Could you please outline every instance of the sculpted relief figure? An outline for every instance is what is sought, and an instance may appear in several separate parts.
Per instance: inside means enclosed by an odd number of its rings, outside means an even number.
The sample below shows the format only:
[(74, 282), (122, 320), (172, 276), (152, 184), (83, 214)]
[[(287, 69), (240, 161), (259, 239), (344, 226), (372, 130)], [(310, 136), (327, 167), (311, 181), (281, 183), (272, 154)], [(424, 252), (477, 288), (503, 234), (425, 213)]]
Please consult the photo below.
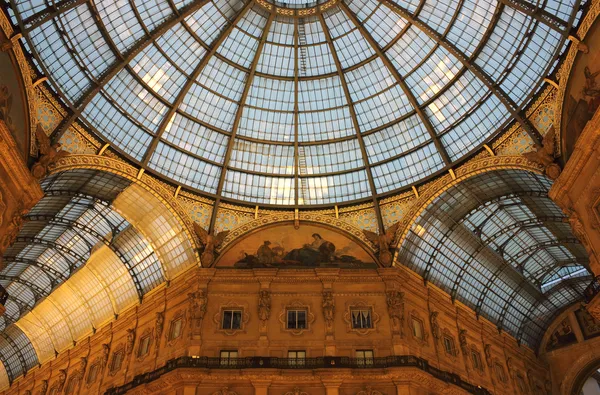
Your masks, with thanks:
[(437, 345), (438, 340), (440, 337), (440, 329), (437, 317), (439, 313), (437, 311), (433, 311), (430, 315), (430, 322), (432, 333), (434, 340), (434, 341)]
[(107, 366), (108, 361), (109, 359), (110, 349), (110, 345), (106, 343), (104, 344), (102, 344), (102, 365), (103, 367)]
[(205, 290), (200, 289), (200, 290), (188, 294), (188, 298), (190, 302), (190, 318), (193, 325), (197, 324), (203, 319), (207, 309), (207, 298)]
[(394, 240), (400, 224), (399, 221), (388, 228), (385, 232), (378, 234), (367, 230), (363, 230), (364, 235), (374, 244), (378, 247), (379, 252), (378, 253), (379, 260), (382, 265), (386, 267), (391, 266), (393, 258), (393, 255), (390, 249)]
[(543, 138), (542, 145), (537, 145), (535, 151), (524, 153), (523, 156), (530, 161), (538, 164), (544, 166), (545, 173), (551, 180), (555, 180), (561, 174), (561, 169), (558, 164), (554, 163), (555, 137), (555, 130), (553, 126), (546, 132)]
[(39, 151), (40, 155), (38, 160), (32, 167), (31, 172), (34, 178), (38, 180), (42, 179), (48, 172), (48, 168), (53, 164), (62, 158), (67, 156), (69, 154), (67, 151), (60, 149), (60, 144), (51, 144), (50, 138), (46, 134), (40, 124), (38, 124), (35, 134), (39, 147)]
[(264, 325), (268, 320), (270, 316), (271, 308), (271, 302), (270, 291), (266, 290), (262, 290), (259, 292), (258, 315), (260, 320)]
[(404, 317), (404, 293), (394, 290), (386, 292), (386, 300), (388, 308), (388, 312), (393, 325), (393, 332), (398, 333), (403, 337), (404, 333), (403, 329)]
[(322, 305), (324, 317), (328, 331), (330, 331), (333, 327), (334, 318), (335, 312), (335, 307), (334, 303), (333, 292), (328, 290), (323, 292), (323, 300)]
[(155, 328), (156, 338), (159, 339), (161, 337), (164, 325), (164, 312), (158, 312), (156, 313), (155, 324)]
[(204, 250), (201, 255), (201, 262), (203, 266), (208, 267), (214, 263), (215, 257), (215, 251), (222, 243), (229, 233), (229, 231), (224, 231), (219, 233), (215, 235), (211, 235), (197, 223), (195, 221), (193, 225), (196, 234), (204, 248)]
[(127, 329), (127, 335), (126, 350), (126, 354), (129, 355), (132, 353), (134, 347), (135, 339), (135, 329)]

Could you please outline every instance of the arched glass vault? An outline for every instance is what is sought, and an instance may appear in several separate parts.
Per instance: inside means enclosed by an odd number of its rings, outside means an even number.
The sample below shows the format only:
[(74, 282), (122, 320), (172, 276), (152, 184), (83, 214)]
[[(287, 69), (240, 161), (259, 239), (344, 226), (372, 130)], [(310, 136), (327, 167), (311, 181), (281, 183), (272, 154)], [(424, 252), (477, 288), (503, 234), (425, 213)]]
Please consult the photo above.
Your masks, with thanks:
[(53, 135), (58, 139), (77, 119), (131, 160), (171, 181), (217, 199), (234, 200), (252, 204), (297, 206), (328, 205), (375, 199), (439, 174), (480, 147), (511, 122), (517, 122), (537, 141), (538, 132), (520, 115), (552, 70), (565, 47), (565, 39), (580, 16), (578, 0), (527, 1), (523, 0), (446, 1), (434, 0), (330, 0), (307, 12), (304, 4), (294, 3), (292, 11), (281, 12), (270, 2), (249, 0), (121, 1), (64, 0), (50, 4), (36, 0), (11, 0), (14, 23), (18, 25), (37, 65), (70, 111)]
[(536, 349), (547, 326), (561, 308), (581, 299), (583, 290), (591, 279), (586, 251), (572, 233), (564, 215), (547, 195), (552, 182), (543, 176), (520, 170), (501, 170), (476, 175), (448, 189), (439, 196), (419, 215), (401, 246), (398, 261), (416, 272), (474, 310), (531, 347)]
[(70, 348), (74, 342), (86, 337), (113, 319), (115, 315), (139, 302), (147, 292), (197, 263), (197, 257), (181, 226), (161, 201), (141, 186), (114, 174), (88, 169), (75, 169), (51, 175), (42, 181), (44, 196), (25, 217), (25, 223), (15, 242), (4, 254), (4, 267), (0, 272), (0, 282), (9, 294), (5, 313), (0, 319), (0, 360), (6, 369), (6, 384), (38, 364), (54, 358), (56, 353)]

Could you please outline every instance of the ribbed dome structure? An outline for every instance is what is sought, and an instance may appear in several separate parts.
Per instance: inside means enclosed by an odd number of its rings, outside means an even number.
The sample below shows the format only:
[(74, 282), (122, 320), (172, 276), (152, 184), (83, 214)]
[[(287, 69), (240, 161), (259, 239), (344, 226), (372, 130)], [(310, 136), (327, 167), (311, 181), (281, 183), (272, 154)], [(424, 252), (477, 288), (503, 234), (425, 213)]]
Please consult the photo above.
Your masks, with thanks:
[(564, 47), (566, 36), (577, 15), (577, 6), (570, 0), (553, 0), (537, 4), (519, 0), (454, 0), (450, 1), (334, 0), (324, 3), (268, 3), (263, 0), (131, 1), (61, 1), (48, 8), (42, 1), (15, 1), (15, 22), (19, 24), (38, 63), (72, 111), (58, 129), (59, 136), (78, 118), (118, 150), (146, 168), (206, 195), (261, 205), (324, 205), (372, 199), (410, 186), (450, 167), (490, 139), (512, 121), (520, 122), (532, 136), (537, 132), (519, 113), (537, 91)]

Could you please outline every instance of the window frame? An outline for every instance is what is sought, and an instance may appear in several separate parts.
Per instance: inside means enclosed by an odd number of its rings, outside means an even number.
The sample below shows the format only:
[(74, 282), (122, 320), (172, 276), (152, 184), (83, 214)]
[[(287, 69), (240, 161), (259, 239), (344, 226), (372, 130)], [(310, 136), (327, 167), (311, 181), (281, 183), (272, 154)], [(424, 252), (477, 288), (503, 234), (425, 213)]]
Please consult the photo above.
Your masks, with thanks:
[[(411, 331), (413, 338), (414, 338), (422, 342), (426, 342), (425, 330), (424, 321), (419, 318), (412, 315), (411, 316)], [(418, 336), (415, 330), (415, 323), (419, 324), (420, 330), (420, 336)]]
[[(294, 366), (298, 367), (299, 366), (304, 367), (306, 364), (306, 350), (288, 350), (288, 365), (290, 366)], [(298, 356), (299, 352), (303, 354), (303, 356)], [(290, 355), (294, 353), (294, 356)]]
[(90, 367), (86, 380), (86, 385), (91, 385), (95, 383), (97, 379), (98, 375), (98, 373), (100, 370), (100, 362), (94, 362)]
[[(121, 348), (113, 352), (109, 368), (110, 373), (113, 374), (117, 373), (122, 367), (124, 359), (125, 359), (125, 352), (124, 348)], [(118, 366), (116, 366), (117, 362), (118, 360)], [(119, 356), (119, 359), (117, 359), (117, 356)]]
[[(141, 336), (139, 342), (137, 353), (137, 358), (142, 358), (149, 354), (151, 345), (152, 337), (151, 339), (151, 334), (148, 333)], [(144, 349), (144, 344), (146, 347), (145, 351)]]
[[(239, 353), (237, 349), (226, 349), (224, 350), (220, 350), (219, 355), (219, 364), (222, 366), (236, 366), (237, 364), (237, 360), (239, 357)], [(235, 353), (235, 357), (231, 355)]]
[[(373, 309), (370, 307), (355, 306), (350, 308), (351, 328), (355, 330), (363, 330), (374, 329), (373, 314)], [(354, 313), (355, 312), (361, 312), (364, 311), (368, 312), (368, 326), (355, 326)]]
[[(442, 334), (442, 341), (444, 348), (445, 353), (448, 355), (452, 356), (456, 356), (457, 352), (456, 344), (454, 338), (448, 334), (443, 333), (445, 334)], [(451, 345), (450, 349), (448, 349), (447, 344), (447, 340)]]
[[(221, 324), (220, 329), (227, 331), (235, 331), (242, 330), (243, 328), (244, 311), (243, 308), (225, 308), (221, 310)], [(228, 329), (225, 325), (225, 320), (227, 312), (231, 312), (230, 326)], [(234, 327), (236, 313), (239, 313), (239, 319), (237, 322), (240, 327)]]
[[(169, 326), (168, 339), (169, 342), (175, 341), (181, 337), (183, 332), (183, 317), (179, 316), (172, 319)], [(179, 326), (177, 335), (174, 335), (174, 331), (176, 327), (177, 323)]]
[[(293, 307), (291, 308), (286, 308), (286, 329), (294, 331), (300, 331), (308, 329), (308, 308), (297, 308)], [(295, 319), (296, 327), (290, 327), (290, 313), (295, 313)], [(304, 313), (304, 326), (299, 326), (300, 321), (298, 313)]]
[[(374, 357), (375, 359), (374, 350), (372, 349), (356, 349), (355, 352), (355, 358), (357, 362), (357, 365), (362, 366), (372, 366), (374, 363)], [(370, 357), (366, 355), (369, 353)]]

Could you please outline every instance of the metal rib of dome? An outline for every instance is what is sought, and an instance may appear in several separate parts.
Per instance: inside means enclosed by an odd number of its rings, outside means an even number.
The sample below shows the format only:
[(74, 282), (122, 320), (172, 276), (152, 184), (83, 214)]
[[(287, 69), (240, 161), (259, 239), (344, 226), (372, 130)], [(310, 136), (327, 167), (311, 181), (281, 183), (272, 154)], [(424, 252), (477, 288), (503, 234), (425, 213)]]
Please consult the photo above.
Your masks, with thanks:
[(62, 0), (50, 6), (38, 0), (11, 0), (17, 22), (39, 66), (72, 112), (59, 126), (54, 137), (58, 138), (78, 118), (118, 150), (141, 165), (169, 179), (210, 196), (263, 205), (325, 205), (372, 199), (394, 192), (439, 173), (471, 153), (513, 121), (519, 122), (535, 140), (539, 135), (520, 114), (554, 66), (579, 10), (579, 1), (561, 0), (530, 2), (523, 0), (333, 0), (317, 5), (291, 1), (287, 8), (260, 0), (129, 0)]

